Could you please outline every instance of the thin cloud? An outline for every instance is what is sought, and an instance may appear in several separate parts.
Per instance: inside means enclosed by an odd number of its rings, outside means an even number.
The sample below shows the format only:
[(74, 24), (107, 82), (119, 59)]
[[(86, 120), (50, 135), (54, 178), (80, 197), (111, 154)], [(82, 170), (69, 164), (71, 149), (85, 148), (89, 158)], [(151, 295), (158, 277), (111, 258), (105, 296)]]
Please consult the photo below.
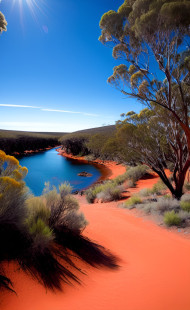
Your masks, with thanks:
[(81, 115), (97, 117), (101, 115), (90, 113), (81, 112), (75, 111), (63, 110), (55, 109), (51, 109), (34, 106), (24, 105), (5, 104), (0, 104), (0, 107), (4, 107), (21, 108), (27, 108), (38, 109), (42, 111), (49, 112), (65, 113), (74, 114), (81, 114)]
[(71, 111), (64, 110), (50, 109), (40, 109), (43, 111), (52, 112), (67, 113), (76, 114), (80, 114), (88, 116), (99, 116), (101, 115), (88, 113), (83, 112)]
[(25, 105), (21, 105), (7, 104), (0, 104), (0, 106), (4, 107), (8, 107), (21, 108), (27, 108), (38, 109), (42, 109), (40, 107), (32, 106)]
[(76, 114), (81, 114), (82, 112), (69, 111), (65, 110), (50, 109), (41, 109), (42, 111), (51, 112), (67, 113)]

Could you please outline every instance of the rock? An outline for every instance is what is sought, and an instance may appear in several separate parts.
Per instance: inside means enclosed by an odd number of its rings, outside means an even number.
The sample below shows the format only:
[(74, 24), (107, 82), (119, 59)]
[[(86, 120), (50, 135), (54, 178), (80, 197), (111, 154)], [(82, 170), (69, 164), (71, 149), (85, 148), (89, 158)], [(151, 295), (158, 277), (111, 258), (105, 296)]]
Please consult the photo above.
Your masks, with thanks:
[(87, 172), (84, 171), (80, 173), (79, 172), (78, 176), (87, 177), (91, 177), (93, 175)]
[(76, 191), (71, 194), (76, 195), (79, 193), (79, 192), (80, 191)]

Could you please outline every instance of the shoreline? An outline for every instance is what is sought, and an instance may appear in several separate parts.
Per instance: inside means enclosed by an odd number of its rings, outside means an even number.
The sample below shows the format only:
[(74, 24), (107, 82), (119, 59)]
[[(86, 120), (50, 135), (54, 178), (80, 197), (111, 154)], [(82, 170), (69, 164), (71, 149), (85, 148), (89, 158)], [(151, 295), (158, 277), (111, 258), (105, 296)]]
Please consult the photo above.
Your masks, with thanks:
[(120, 175), (126, 172), (126, 167), (122, 164), (118, 164), (117, 162), (109, 160), (102, 160), (98, 159), (94, 160), (86, 160), (84, 156), (78, 157), (80, 156), (75, 156), (71, 154), (67, 154), (65, 151), (60, 148), (59, 148), (55, 150), (59, 153), (58, 154), (70, 160), (76, 160), (82, 163), (85, 163), (90, 164), (96, 167), (101, 173), (102, 174), (96, 182), (92, 184), (102, 183), (101, 182), (106, 180), (115, 178)]
[(58, 146), (55, 146), (51, 147), (47, 147), (42, 149), (30, 150), (26, 150), (22, 153), (21, 151), (21, 153), (17, 152), (13, 152), (12, 155), (12, 156), (16, 157), (16, 156), (20, 157), (29, 155), (33, 154), (47, 151), (53, 149), (57, 147), (60, 147)]

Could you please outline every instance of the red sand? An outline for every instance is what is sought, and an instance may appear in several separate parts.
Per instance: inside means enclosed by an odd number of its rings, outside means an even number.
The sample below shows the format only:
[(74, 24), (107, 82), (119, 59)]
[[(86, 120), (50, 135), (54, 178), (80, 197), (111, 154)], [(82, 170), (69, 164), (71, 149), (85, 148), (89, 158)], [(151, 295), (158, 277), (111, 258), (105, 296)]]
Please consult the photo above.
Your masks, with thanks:
[[(0, 294), (0, 310), (7, 310), (91, 310), (190, 310), (190, 297), (189, 293), (190, 281), (190, 265), (189, 261), (190, 247), (190, 240), (183, 238), (182, 236), (158, 226), (152, 222), (140, 217), (135, 216), (133, 212), (117, 208), (117, 203), (99, 203), (92, 205), (87, 204), (84, 197), (77, 196), (81, 204), (81, 208), (90, 223), (85, 232), (87, 236), (108, 248), (121, 258), (121, 268), (117, 271), (111, 271), (103, 269), (98, 270), (87, 266), (81, 263), (81, 267), (87, 272), (87, 276), (82, 275), (80, 279), (84, 282), (82, 286), (64, 287), (64, 292), (55, 294), (48, 291), (21, 272), (12, 273), (12, 277), (18, 296), (5, 292)], [(145, 187), (151, 187), (153, 183), (157, 182), (157, 177), (150, 180), (143, 180), (138, 182), (138, 188), (133, 190), (133, 192)]]

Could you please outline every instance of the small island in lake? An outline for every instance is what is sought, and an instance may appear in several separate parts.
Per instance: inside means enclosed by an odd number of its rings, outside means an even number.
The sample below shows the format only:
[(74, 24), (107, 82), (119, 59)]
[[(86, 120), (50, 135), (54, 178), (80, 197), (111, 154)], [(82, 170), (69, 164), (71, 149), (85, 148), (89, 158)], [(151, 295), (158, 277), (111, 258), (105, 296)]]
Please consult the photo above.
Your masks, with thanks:
[(92, 174), (84, 171), (82, 172), (77, 174), (78, 176), (87, 177), (91, 177), (92, 175)]

